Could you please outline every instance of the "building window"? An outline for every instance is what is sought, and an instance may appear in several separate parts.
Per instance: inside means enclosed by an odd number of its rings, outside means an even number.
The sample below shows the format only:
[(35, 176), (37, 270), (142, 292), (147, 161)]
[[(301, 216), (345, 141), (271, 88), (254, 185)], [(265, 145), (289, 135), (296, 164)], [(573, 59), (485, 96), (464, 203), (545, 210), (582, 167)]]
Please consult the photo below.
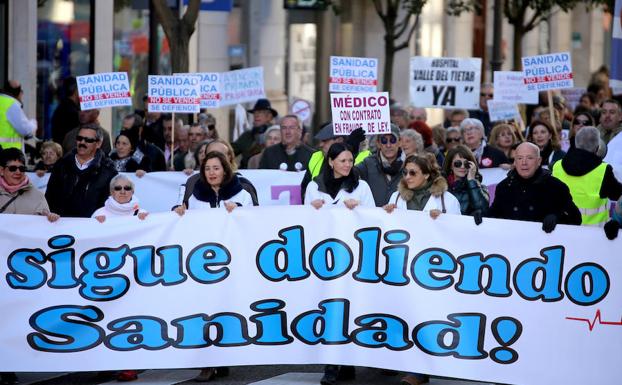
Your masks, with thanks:
[(93, 39), (92, 20), (93, 0), (47, 0), (39, 2), (37, 16), (38, 20), (37, 39), (37, 117), (40, 131), (38, 137), (51, 138), (51, 117), (53, 112), (58, 104), (62, 82), (66, 77), (85, 75), (92, 72), (92, 43)]
[[(138, 0), (114, 0), (114, 21), (113, 70), (128, 73), (132, 97), (133, 107), (118, 107), (113, 109), (112, 133), (116, 134), (120, 129), (122, 117), (136, 109), (140, 110), (145, 109), (141, 98), (147, 94), (147, 75), (152, 74), (170, 75), (171, 71), (170, 51), (167, 39), (161, 26), (151, 19), (151, 13), (148, 1)], [(150, 36), (154, 37), (156, 41), (151, 41)], [(151, 28), (156, 28), (152, 35)]]

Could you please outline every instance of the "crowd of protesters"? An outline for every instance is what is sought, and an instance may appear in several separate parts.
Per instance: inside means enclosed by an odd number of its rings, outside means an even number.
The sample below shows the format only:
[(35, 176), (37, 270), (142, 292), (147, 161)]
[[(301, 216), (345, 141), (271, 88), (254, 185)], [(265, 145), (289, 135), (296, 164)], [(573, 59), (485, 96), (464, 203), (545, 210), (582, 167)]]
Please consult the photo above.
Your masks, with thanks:
[[(154, 171), (182, 171), (189, 175), (182, 201), (171, 208), (180, 216), (188, 210), (221, 208), (231, 212), (239, 207), (258, 205), (256, 187), (237, 172), (240, 167), (305, 172), (302, 188), (304, 203), (318, 209), (336, 208), (379, 207), (391, 214), (395, 209), (424, 211), (433, 219), (447, 214), (472, 216), (478, 226), (486, 217), (539, 222), (545, 232), (553, 232), (557, 224), (602, 226), (608, 239), (616, 238), (622, 223), (620, 200), (622, 185), (614, 175), (612, 166), (603, 162), (608, 143), (622, 130), (622, 108), (617, 100), (608, 96), (606, 87), (591, 86), (574, 110), (570, 110), (561, 96), (554, 96), (552, 106), (545, 105), (547, 98), (541, 95), (542, 104), (526, 109), (527, 122), (490, 122), (486, 101), (494, 96), (494, 85), (482, 84), (479, 110), (445, 110), (445, 122), (433, 127), (428, 126), (426, 109), (392, 103), (390, 133), (367, 137), (360, 128), (345, 136), (334, 135), (331, 122), (319, 126), (314, 138), (296, 115), (280, 116), (267, 99), (259, 99), (249, 113), (253, 115), (252, 127), (232, 143), (218, 137), (217, 122), (211, 114), (201, 113), (195, 123), (187, 125), (167, 114), (148, 112), (147, 107), (124, 117), (118, 134), (113, 141), (98, 120), (99, 110), (80, 111), (74, 78), (68, 78), (64, 85), (64, 97), (52, 117), (52, 141), (40, 143), (39, 154), (28, 161), (20, 140), (34, 133), (37, 126), (14, 107), (20, 103), (22, 91), (17, 82), (7, 82), (0, 97), (5, 109), (0, 111), (0, 146), (0, 213), (44, 215), (52, 222), (64, 217), (93, 218), (101, 223), (113, 216), (135, 216), (142, 220), (149, 214), (140, 207), (138, 196), (149, 191), (134, 192), (135, 186), (122, 172), (134, 173), (139, 177)], [(488, 190), (482, 183), (481, 169), (499, 167), (507, 171), (507, 177), (497, 185), (494, 201), (490, 201)], [(352, 367), (328, 365), (321, 384), (330, 385), (355, 374)], [(50, 175), (45, 195), (34, 188), (25, 171)], [(227, 368), (205, 368), (197, 380), (206, 381), (229, 372)], [(403, 384), (420, 384), (428, 381), (426, 376), (411, 372), (402, 379)], [(137, 371), (127, 370), (119, 373), (119, 380), (135, 380)], [(2, 383), (13, 383), (14, 376), (5, 372)], [(610, 211), (611, 201), (618, 201), (615, 209)]]

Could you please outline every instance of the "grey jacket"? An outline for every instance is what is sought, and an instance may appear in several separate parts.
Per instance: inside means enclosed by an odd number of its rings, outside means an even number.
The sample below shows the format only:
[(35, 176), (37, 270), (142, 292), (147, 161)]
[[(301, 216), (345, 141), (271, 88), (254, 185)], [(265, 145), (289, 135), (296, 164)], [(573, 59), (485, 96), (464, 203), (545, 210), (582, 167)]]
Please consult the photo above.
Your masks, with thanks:
[(371, 188), (375, 203), (377, 207), (381, 207), (387, 204), (392, 194), (397, 190), (401, 175), (402, 162), (399, 156), (393, 163), (391, 168), (384, 168), (378, 154), (369, 156), (356, 166), (360, 173), (361, 179), (365, 180)]

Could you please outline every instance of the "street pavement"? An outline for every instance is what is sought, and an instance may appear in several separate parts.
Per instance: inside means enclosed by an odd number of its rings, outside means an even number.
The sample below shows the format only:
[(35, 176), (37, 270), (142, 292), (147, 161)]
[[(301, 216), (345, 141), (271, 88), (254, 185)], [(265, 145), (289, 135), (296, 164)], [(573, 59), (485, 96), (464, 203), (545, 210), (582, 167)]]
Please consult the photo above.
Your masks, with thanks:
[[(318, 385), (323, 373), (323, 365), (268, 365), (264, 366), (248, 366), (232, 367), (229, 376), (218, 378), (209, 384), (218, 385)], [(84, 372), (80, 373), (19, 373), (20, 385), (75, 385), (79, 384), (90, 385), (118, 385), (113, 372)], [(141, 373), (138, 380), (128, 383), (134, 385), (147, 385), (198, 384), (191, 380), (198, 374), (200, 370), (184, 369), (177, 369), (173, 370), (148, 370)], [(338, 385), (374, 385), (378, 384), (399, 385), (401, 376), (397, 374), (392, 375), (375, 368), (357, 368), (356, 379), (348, 381), (340, 381)], [(487, 385), (488, 383), (443, 378), (439, 377), (431, 377), (430, 385)]]

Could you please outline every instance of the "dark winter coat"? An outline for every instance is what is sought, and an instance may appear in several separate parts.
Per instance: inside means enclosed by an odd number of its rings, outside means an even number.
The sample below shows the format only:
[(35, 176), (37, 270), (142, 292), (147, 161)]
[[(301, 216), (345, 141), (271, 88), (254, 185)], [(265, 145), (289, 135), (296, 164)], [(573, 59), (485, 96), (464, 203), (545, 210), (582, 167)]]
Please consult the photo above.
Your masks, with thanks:
[(391, 195), (398, 189), (398, 185), (401, 178), (401, 171), (403, 163), (399, 155), (390, 167), (384, 167), (379, 154), (377, 153), (372, 156), (368, 156), (364, 161), (355, 166), (359, 170), (361, 179), (365, 180), (370, 187), (377, 207), (381, 207), (389, 202)]
[(79, 217), (90, 218), (94, 211), (103, 206), (109, 195), (111, 179), (118, 174), (112, 162), (101, 150), (97, 150), (95, 157), (87, 169), (79, 170), (75, 162), (75, 149), (57, 162), (52, 170), (45, 195), (51, 211), (65, 217)]
[[(460, 204), (461, 213), (464, 215), (473, 215), (474, 212), (478, 210), (485, 216), (489, 207), (489, 196), (487, 188), (484, 186), (476, 179), (471, 180), (467, 180), (467, 178), (460, 178), (449, 182), (449, 192), (453, 194), (458, 200)], [(450, 177), (449, 180), (454, 179)]]
[(564, 183), (551, 175), (551, 172), (540, 167), (530, 179), (523, 179), (515, 170), (511, 170), (506, 178), (499, 183), (496, 188), (494, 201), (488, 213), (489, 217), (505, 219), (542, 222), (545, 216), (553, 213), (557, 218), (557, 223), (581, 225), (581, 215), (579, 210), (573, 202), (569, 189)]
[[(276, 144), (266, 148), (263, 153), (259, 168), (262, 169), (280, 169), (280, 165), (284, 163), (287, 165), (287, 171), (301, 171), (307, 168), (310, 159), (315, 150), (305, 144), (302, 144), (297, 147), (295, 153), (291, 155), (288, 155), (284, 145), (280, 144)], [(300, 168), (296, 169), (296, 163), (300, 163)]]

